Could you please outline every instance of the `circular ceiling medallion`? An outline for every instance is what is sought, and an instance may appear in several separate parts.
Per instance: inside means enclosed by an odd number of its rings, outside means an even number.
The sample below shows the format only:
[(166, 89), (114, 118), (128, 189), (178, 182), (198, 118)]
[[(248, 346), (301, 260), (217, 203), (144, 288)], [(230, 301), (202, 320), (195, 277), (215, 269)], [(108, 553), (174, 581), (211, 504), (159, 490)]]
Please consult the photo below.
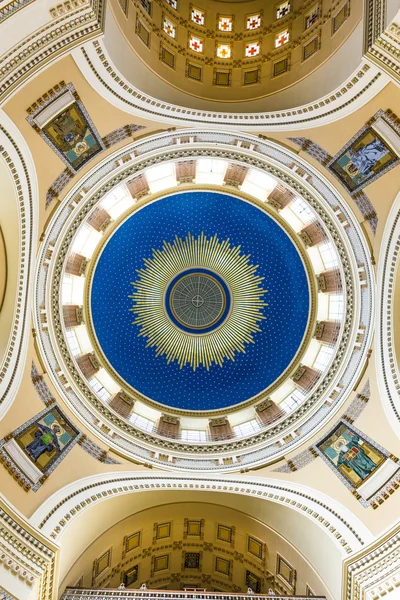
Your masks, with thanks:
[(229, 291), (221, 278), (215, 273), (202, 269), (196, 268), (180, 274), (169, 285), (166, 294), (165, 307), (172, 321), (184, 330), (193, 333), (203, 333), (217, 328), (225, 319), (228, 313), (230, 304), (230, 296)]
[(298, 362), (310, 330), (312, 300), (309, 277), (303, 255), (292, 231), (260, 204), (222, 193), (197, 191), (174, 194), (134, 208), (133, 213), (116, 223), (104, 239), (101, 248), (94, 258), (88, 278), (88, 315), (94, 344), (104, 365), (128, 392), (143, 400), (190, 412), (216, 410), (243, 403), (267, 393)]
[(189, 234), (184, 241), (177, 237), (172, 244), (164, 241), (162, 250), (153, 250), (153, 256), (145, 261), (145, 268), (139, 270), (139, 279), (134, 283), (135, 291), (131, 296), (134, 303), (132, 310), (136, 317), (134, 323), (140, 327), (140, 334), (146, 338), (150, 347), (154, 347), (158, 356), (165, 356), (168, 362), (177, 361), (181, 369), (188, 364), (195, 370), (202, 364), (208, 371), (213, 364), (222, 366), (225, 360), (234, 360), (237, 352), (245, 352), (246, 344), (253, 342), (253, 333), (260, 331), (258, 323), (264, 318), (263, 309), (266, 304), (262, 298), (266, 292), (260, 286), (262, 279), (255, 274), (256, 267), (249, 263), (249, 257), (240, 252), (240, 247), (232, 247), (228, 239), (220, 242), (216, 235), (208, 239), (203, 233), (196, 238)]

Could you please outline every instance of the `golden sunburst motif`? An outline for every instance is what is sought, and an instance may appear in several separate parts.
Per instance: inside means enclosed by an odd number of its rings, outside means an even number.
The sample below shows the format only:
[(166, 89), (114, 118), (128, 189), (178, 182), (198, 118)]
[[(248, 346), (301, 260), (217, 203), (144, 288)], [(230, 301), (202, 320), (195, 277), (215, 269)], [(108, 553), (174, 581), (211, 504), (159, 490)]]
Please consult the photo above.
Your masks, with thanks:
[(188, 364), (195, 371), (201, 364), (208, 370), (214, 363), (222, 366), (225, 359), (234, 361), (236, 352), (245, 352), (245, 344), (254, 343), (253, 334), (260, 330), (258, 323), (265, 318), (262, 308), (268, 305), (262, 300), (267, 291), (260, 287), (263, 278), (256, 275), (257, 265), (249, 264), (250, 256), (240, 253), (240, 246), (232, 247), (228, 238), (220, 243), (217, 236), (207, 238), (203, 233), (196, 238), (189, 233), (184, 241), (177, 236), (172, 244), (164, 241), (162, 250), (153, 250), (153, 256), (144, 260), (145, 268), (138, 270), (138, 280), (131, 283), (136, 289), (130, 297), (135, 305), (130, 309), (136, 316), (133, 323), (141, 328), (138, 335), (147, 338), (147, 347), (155, 347), (156, 356), (165, 356), (168, 363), (177, 361), (181, 369)]

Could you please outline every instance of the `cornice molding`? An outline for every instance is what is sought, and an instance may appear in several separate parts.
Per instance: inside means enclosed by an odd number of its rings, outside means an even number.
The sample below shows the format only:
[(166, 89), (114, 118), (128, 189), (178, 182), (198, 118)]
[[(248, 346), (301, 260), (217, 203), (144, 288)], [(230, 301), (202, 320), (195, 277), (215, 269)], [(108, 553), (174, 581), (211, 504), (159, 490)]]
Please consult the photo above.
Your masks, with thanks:
[(85, 478), (75, 482), (56, 492), (37, 509), (30, 519), (31, 524), (47, 536), (62, 543), (62, 536), (74, 519), (94, 505), (108, 498), (144, 491), (189, 490), (231, 493), (248, 496), (252, 496), (280, 504), (299, 512), (314, 522), (326, 532), (340, 552), (344, 556), (360, 548), (372, 540), (372, 535), (364, 524), (340, 503), (321, 493), (301, 485), (271, 479), (257, 478), (248, 479), (241, 476), (213, 476), (199, 477), (191, 475), (180, 476), (163, 474), (145, 475), (140, 472), (123, 472), (116, 474), (105, 474)]
[(72, 54), (78, 66), (87, 80), (97, 92), (111, 103), (132, 115), (176, 125), (187, 126), (198, 125), (234, 129), (239, 127), (243, 130), (279, 131), (307, 129), (333, 122), (350, 114), (365, 104), (381, 90), (391, 79), (376, 67), (363, 60), (355, 73), (336, 90), (310, 104), (280, 112), (276, 111), (265, 113), (237, 113), (205, 111), (187, 108), (159, 100), (145, 94), (124, 78), (114, 65), (102, 40), (96, 40), (74, 50)]
[(367, 547), (345, 561), (343, 572), (343, 580), (344, 584), (342, 600), (366, 600), (373, 598), (386, 597), (386, 593), (399, 587), (400, 559), (400, 524), (397, 523)]
[(57, 596), (57, 588), (56, 584), (57, 568), (58, 545), (47, 539), (27, 522), (23, 517), (16, 513), (15, 509), (7, 502), (4, 496), (0, 495), (0, 563), (16, 577), (24, 581), (30, 588), (36, 586), (37, 600), (54, 600)]
[[(103, 34), (104, 6), (106, 0), (91, 0), (87, 4), (81, 5), (77, 8), (56, 18), (52, 18), (43, 26), (8, 50), (0, 59), (0, 104), (4, 103), (14, 93), (39, 71), (45, 68), (51, 63), (55, 61), (77, 46)], [(15, 18), (24, 18), (24, 12)]]

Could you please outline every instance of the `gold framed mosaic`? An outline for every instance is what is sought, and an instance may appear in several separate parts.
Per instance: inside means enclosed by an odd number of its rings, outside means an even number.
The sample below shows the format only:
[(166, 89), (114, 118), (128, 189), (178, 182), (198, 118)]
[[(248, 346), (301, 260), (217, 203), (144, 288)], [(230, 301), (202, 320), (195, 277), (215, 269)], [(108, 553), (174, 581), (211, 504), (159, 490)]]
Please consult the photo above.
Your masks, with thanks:
[(296, 589), (296, 570), (277, 552), (276, 575), (279, 580), (283, 583), (289, 588), (290, 592), (294, 594)]
[(99, 557), (93, 562), (92, 579), (92, 586), (95, 581), (100, 575), (104, 574), (105, 571), (110, 568), (111, 564), (112, 549), (111, 547), (107, 550)]
[(171, 531), (172, 523), (170, 522), (165, 522), (163, 523), (155, 523), (154, 526), (154, 537), (153, 542), (156, 541), (168, 538), (171, 536)]
[(224, 526), (226, 525), (217, 524), (217, 531), (216, 536), (218, 540), (231, 544), (234, 542), (234, 527)]
[(319, 50), (320, 46), (320, 38), (318, 34), (303, 46), (303, 51), (302, 60), (304, 61), (311, 57), (313, 55)]
[(161, 61), (169, 67), (173, 69), (175, 69), (175, 55), (167, 48), (163, 45), (161, 45), (160, 52), (160, 57)]
[(136, 32), (141, 41), (149, 48), (150, 46), (150, 33), (139, 18), (137, 18), (136, 23)]
[(254, 556), (261, 560), (263, 559), (264, 551), (264, 543), (249, 535), (247, 537), (247, 551)]
[(141, 545), (141, 533), (140, 531), (132, 534), (128, 536), (125, 536), (123, 540), (123, 558), (124, 558), (126, 554), (137, 548)]
[(248, 70), (249, 71), (244, 71), (243, 76), (243, 85), (250, 85), (255, 84), (260, 82), (260, 70), (261, 69), (257, 68), (256, 69)]
[(338, 12), (332, 19), (332, 35), (334, 35), (343, 24), (349, 16), (350, 14), (350, 1), (348, 1)]
[(222, 574), (229, 578), (232, 578), (232, 561), (218, 556), (215, 557), (214, 568), (215, 572)]
[(188, 537), (198, 537), (203, 540), (204, 519), (198, 520), (188, 519), (184, 519), (184, 531), (183, 538), (185, 539)]
[(229, 70), (225, 70), (223, 71), (219, 70), (215, 70), (214, 73), (214, 82), (213, 82), (215, 86), (228, 87), (231, 85), (231, 71)]
[(250, 571), (246, 569), (245, 580), (246, 586), (252, 590), (253, 590), (253, 592), (258, 594), (261, 593), (262, 586), (262, 582), (261, 578)]
[(121, 582), (127, 587), (128, 587), (134, 583), (138, 580), (139, 566), (140, 565), (135, 565), (123, 573)]
[(272, 77), (276, 77), (285, 73), (290, 70), (289, 69), (289, 56), (284, 56), (286, 57), (281, 58), (277, 61), (274, 62), (272, 66)]
[(191, 552), (183, 551), (182, 556), (182, 570), (190, 569), (194, 570), (201, 571), (202, 563), (202, 552)]
[(203, 74), (203, 70), (201, 66), (188, 61), (187, 60), (186, 69), (186, 75), (187, 77), (196, 81), (201, 82)]
[(169, 569), (169, 557), (168, 553), (163, 555), (157, 556), (153, 556), (152, 561), (152, 575), (157, 572), (164, 571)]

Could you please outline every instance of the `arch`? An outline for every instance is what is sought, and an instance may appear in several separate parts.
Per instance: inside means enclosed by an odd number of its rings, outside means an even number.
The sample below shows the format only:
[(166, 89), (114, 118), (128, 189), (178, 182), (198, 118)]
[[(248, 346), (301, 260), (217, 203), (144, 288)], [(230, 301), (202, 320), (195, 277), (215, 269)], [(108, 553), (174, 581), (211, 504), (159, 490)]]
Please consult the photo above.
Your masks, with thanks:
[[(126, 471), (87, 477), (70, 484), (55, 493), (37, 509), (30, 519), (31, 524), (61, 545), (60, 578), (64, 576), (83, 550), (106, 529), (132, 513), (132, 508), (139, 509), (144, 506), (142, 498), (132, 498), (132, 494), (140, 493), (159, 502), (168, 503), (169, 493), (177, 492), (181, 501), (193, 492), (197, 501), (201, 501), (201, 493), (207, 494), (205, 500), (217, 494), (224, 494), (223, 503), (236, 508), (235, 500), (241, 500), (241, 510), (245, 506), (252, 514), (267, 524), (269, 518), (273, 519), (275, 529), (296, 547), (313, 566), (332, 593), (333, 598), (339, 598), (343, 558), (372, 541), (372, 535), (366, 526), (345, 507), (327, 496), (305, 486), (271, 478), (254, 477), (250, 481), (241, 475), (227, 477), (215, 476), (199, 477), (192, 475), (181, 476), (158, 473), (149, 475), (139, 471)], [(316, 543), (311, 545), (305, 542), (310, 535), (315, 536)]]

